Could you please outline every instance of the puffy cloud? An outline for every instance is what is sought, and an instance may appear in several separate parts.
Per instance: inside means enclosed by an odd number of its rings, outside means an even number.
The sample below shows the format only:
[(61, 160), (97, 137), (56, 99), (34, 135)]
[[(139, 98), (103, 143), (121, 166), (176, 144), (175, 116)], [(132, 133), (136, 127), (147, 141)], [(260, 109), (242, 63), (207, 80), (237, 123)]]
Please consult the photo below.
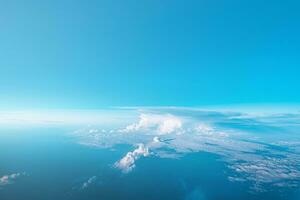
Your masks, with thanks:
[(97, 177), (95, 176), (91, 176), (93, 177), (90, 177), (87, 181), (82, 184), (81, 189), (86, 189), (87, 188), (96, 181)]
[(137, 148), (133, 151), (132, 152), (128, 152), (122, 159), (117, 162), (116, 162), (114, 166), (119, 169), (123, 171), (121, 172), (127, 173), (131, 171), (135, 166), (135, 161), (139, 159), (142, 155), (143, 156), (145, 157), (149, 155), (149, 151), (148, 147), (147, 147), (143, 144), (138, 144), (138, 148)]
[(15, 180), (19, 177), (23, 175), (27, 175), (26, 174), (25, 172), (21, 173), (14, 173), (9, 175), (5, 175), (0, 178), (0, 186), (3, 186), (14, 183)]
[(159, 134), (168, 134), (179, 130), (182, 126), (182, 120), (179, 118), (175, 116), (169, 114), (165, 115), (145, 114), (141, 114), (140, 116), (140, 120), (136, 123), (127, 126), (125, 129), (121, 130), (121, 132), (128, 132), (145, 131), (149, 131), (153, 130)]

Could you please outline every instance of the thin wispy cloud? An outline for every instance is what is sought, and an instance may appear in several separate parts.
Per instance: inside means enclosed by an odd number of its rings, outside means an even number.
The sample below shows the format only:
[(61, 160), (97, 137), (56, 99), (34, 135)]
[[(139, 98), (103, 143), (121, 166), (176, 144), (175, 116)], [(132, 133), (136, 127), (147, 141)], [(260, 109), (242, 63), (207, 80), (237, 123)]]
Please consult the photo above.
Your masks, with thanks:
[(9, 175), (5, 175), (0, 178), (0, 186), (4, 186), (6, 185), (13, 184), (19, 177), (24, 176), (27, 174), (24, 172), (22, 173), (14, 173)]
[(111, 109), (113, 110), (36, 110), (14, 111), (0, 111), (0, 126), (13, 126), (17, 125), (22, 126), (40, 126), (49, 125), (54, 126), (63, 125), (61, 126), (70, 125), (103, 125), (107, 124), (114, 125), (118, 125), (121, 123), (130, 122), (127, 120), (132, 120), (132, 111), (124, 110), (117, 110)]
[(81, 187), (81, 189), (86, 189), (91, 185), (97, 180), (97, 177), (95, 176), (91, 176), (93, 177), (88, 178), (88, 180), (83, 183)]

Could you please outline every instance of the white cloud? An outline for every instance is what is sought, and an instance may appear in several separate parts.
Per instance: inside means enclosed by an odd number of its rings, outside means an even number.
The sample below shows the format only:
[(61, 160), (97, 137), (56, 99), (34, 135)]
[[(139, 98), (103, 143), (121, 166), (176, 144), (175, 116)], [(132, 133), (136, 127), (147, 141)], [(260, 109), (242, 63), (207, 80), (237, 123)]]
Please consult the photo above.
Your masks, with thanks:
[(213, 134), (214, 130), (214, 128), (206, 124), (202, 123), (200, 124), (198, 124), (195, 129), (197, 133), (210, 135)]
[(119, 169), (123, 171), (121, 172), (127, 173), (131, 171), (135, 166), (135, 161), (141, 157), (142, 156), (146, 157), (147, 156), (149, 155), (149, 151), (148, 147), (147, 147), (143, 144), (138, 144), (138, 148), (137, 148), (133, 151), (132, 152), (128, 152), (122, 159), (117, 162), (116, 162), (114, 166)]
[(153, 138), (153, 142), (156, 143), (160, 142), (160, 138), (156, 136)]
[(24, 172), (22, 173), (14, 173), (9, 175), (5, 175), (0, 178), (0, 186), (3, 186), (14, 183), (14, 182), (17, 178), (21, 176), (26, 175), (26, 173)]
[(95, 176), (91, 176), (93, 177), (90, 177), (87, 181), (82, 184), (81, 189), (86, 189), (87, 188), (96, 181), (97, 177)]
[(140, 116), (140, 120), (136, 123), (127, 126), (125, 129), (121, 130), (121, 132), (126, 132), (147, 131), (151, 131), (151, 130), (156, 132), (159, 134), (168, 134), (179, 130), (182, 126), (182, 120), (179, 118), (175, 116), (169, 114), (165, 115), (145, 114), (141, 114)]
[(100, 131), (97, 129), (91, 129), (90, 128), (89, 133), (96, 133)]

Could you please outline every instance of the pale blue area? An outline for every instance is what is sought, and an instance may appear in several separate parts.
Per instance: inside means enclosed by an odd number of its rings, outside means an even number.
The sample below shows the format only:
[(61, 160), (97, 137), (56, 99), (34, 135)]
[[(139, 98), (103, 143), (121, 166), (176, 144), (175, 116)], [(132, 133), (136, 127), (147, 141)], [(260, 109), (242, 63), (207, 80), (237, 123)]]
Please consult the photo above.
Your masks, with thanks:
[(0, 23), (1, 27), (0, 38), (0, 108), (98, 108), (104, 106), (167, 105), (188, 106), (243, 103), (300, 103), (299, 63), (300, 41), (300, 5), (299, 1), (262, 0), (240, 1), (236, 0), (222, 1), (218, 0), (208, 1), (169, 1), (147, 0), (142, 1), (132, 0), (127, 1), (117, 0), (88, 1), (70, 0), (61, 1), (55, 0), (36, 1), (4, 0), (0, 2)]

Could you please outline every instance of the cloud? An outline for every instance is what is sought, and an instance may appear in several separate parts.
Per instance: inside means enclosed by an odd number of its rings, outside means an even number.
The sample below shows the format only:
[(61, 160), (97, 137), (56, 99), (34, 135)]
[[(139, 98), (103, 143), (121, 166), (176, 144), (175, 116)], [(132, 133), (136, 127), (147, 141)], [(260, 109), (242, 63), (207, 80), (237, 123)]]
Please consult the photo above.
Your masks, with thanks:
[(169, 114), (165, 115), (145, 114), (141, 114), (138, 122), (127, 126), (125, 129), (121, 130), (121, 132), (127, 132), (148, 131), (154, 131), (158, 133), (159, 134), (168, 134), (179, 130), (182, 126), (182, 122), (180, 118), (174, 116)]
[(195, 129), (195, 130), (197, 133), (210, 135), (213, 134), (214, 130), (214, 128), (206, 124), (200, 123), (202, 124), (198, 124)]
[(9, 184), (13, 184), (14, 182), (18, 177), (26, 175), (26, 173), (24, 172), (22, 173), (14, 173), (9, 175), (5, 175), (0, 178), (0, 186), (4, 186)]
[(149, 152), (148, 147), (147, 147), (143, 144), (138, 144), (138, 148), (137, 148), (133, 151), (132, 152), (128, 152), (122, 159), (117, 162), (116, 162), (114, 166), (119, 169), (123, 171), (122, 172), (126, 173), (130, 172), (134, 167), (135, 169), (135, 163), (139, 158), (143, 156), (145, 157), (149, 155)]
[(93, 177), (90, 177), (87, 181), (82, 184), (81, 189), (86, 189), (87, 188), (97, 180), (97, 177), (95, 176), (91, 176)]
[(293, 187), (300, 184), (300, 145), (298, 133), (300, 126), (299, 122), (300, 114), (288, 115), (269, 115), (247, 118), (231, 117), (233, 116), (243, 116), (237, 113), (232, 114), (224, 113), (189, 110), (182, 109), (159, 113), (159, 111), (140, 114), (138, 122), (131, 123), (124, 129), (117, 128), (92, 133), (89, 131), (83, 132), (79, 138), (81, 144), (91, 145), (103, 148), (109, 148), (119, 144), (127, 144), (132, 145), (141, 144), (137, 148), (115, 163), (115, 167), (122, 170), (125, 173), (132, 171), (136, 165), (135, 161), (141, 157), (149, 155), (149, 151), (151, 151), (151, 155), (162, 158), (177, 159), (188, 154), (196, 152), (206, 152), (218, 155), (224, 162), (232, 172), (228, 178), (231, 181), (246, 181), (251, 183), (253, 190), (259, 191), (266, 186), (287, 187)]
[(153, 138), (153, 142), (156, 143), (160, 142), (160, 138), (157, 136), (156, 136)]

